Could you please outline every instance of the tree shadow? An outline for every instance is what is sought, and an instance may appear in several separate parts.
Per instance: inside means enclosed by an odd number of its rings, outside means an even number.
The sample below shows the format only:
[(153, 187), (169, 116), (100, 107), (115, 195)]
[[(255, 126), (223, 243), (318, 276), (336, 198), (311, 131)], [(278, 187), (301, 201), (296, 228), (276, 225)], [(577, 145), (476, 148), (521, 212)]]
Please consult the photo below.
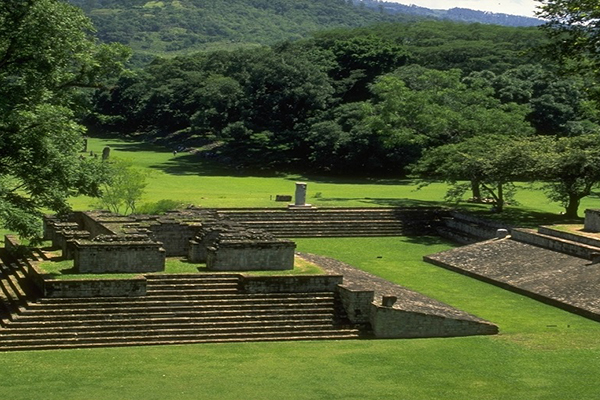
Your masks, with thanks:
[(362, 198), (358, 197), (350, 197), (346, 198), (339, 197), (335, 198), (318, 198), (319, 203), (336, 202), (336, 203), (343, 202), (359, 202), (369, 206), (392, 207), (452, 207), (453, 204), (445, 201), (421, 200), (406, 198), (372, 198), (366, 197)]
[(216, 161), (199, 152), (180, 154), (179, 153), (166, 162), (158, 164), (150, 165), (151, 168), (160, 170), (168, 174), (179, 175), (194, 175), (224, 177), (228, 176), (243, 177), (272, 177), (283, 176), (283, 173), (272, 170), (251, 168), (241, 166), (233, 167)]
[(482, 218), (502, 222), (515, 227), (534, 228), (542, 225), (565, 224), (579, 224), (583, 223), (583, 218), (569, 218), (559, 214), (547, 212), (541, 212), (528, 209), (516, 208), (508, 208), (500, 213), (495, 213), (488, 210), (474, 209), (468, 209), (469, 212), (474, 215)]

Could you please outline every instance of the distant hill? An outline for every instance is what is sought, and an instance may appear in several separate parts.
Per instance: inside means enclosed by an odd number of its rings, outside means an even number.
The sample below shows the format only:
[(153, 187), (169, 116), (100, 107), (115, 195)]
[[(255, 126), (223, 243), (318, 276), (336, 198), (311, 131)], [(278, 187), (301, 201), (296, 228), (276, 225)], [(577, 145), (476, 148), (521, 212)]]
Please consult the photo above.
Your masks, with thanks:
[(156, 1), (136, 0), (67, 0), (82, 8), (96, 25), (100, 39), (107, 42), (119, 42), (132, 47), (137, 54), (155, 55), (169, 53), (174, 54), (192, 51), (270, 44), (286, 40), (307, 37), (310, 33), (320, 30), (343, 27), (349, 28), (369, 25), (373, 23), (410, 20), (416, 17), (386, 14), (363, 7), (355, 7), (351, 0), (173, 0)]
[(496, 13), (480, 11), (463, 8), (453, 8), (446, 10), (436, 10), (414, 5), (405, 5), (397, 3), (373, 0), (354, 0), (355, 5), (360, 6), (394, 15), (400, 14), (450, 20), (453, 21), (474, 23), (493, 24), (505, 26), (522, 27), (538, 26), (544, 23), (542, 19), (500, 13)]
[(502, 25), (532, 25), (536, 19), (458, 9), (444, 11), (371, 0), (168, 0), (158, 1), (136, 0), (66, 0), (82, 8), (95, 24), (98, 37), (104, 42), (118, 42), (128, 45), (134, 50), (136, 64), (141, 65), (159, 55), (174, 55), (198, 51), (269, 45), (286, 40), (305, 38), (314, 32), (335, 28), (355, 28), (385, 22), (404, 22), (428, 19), (452, 19), (470, 22), (496, 23)]

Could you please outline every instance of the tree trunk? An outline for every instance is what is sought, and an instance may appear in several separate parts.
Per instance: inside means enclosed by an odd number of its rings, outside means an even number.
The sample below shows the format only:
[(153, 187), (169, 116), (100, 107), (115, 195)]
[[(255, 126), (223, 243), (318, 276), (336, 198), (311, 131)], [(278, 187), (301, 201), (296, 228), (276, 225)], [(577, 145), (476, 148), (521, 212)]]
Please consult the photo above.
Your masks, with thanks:
[(478, 203), (481, 202), (482, 198), (480, 184), (479, 180), (475, 179), (474, 179), (472, 180), (471, 181), (471, 185), (472, 197), (473, 201)]
[(578, 216), (578, 210), (580, 203), (580, 197), (574, 194), (569, 194), (569, 199), (567, 204), (565, 208), (565, 216), (569, 218), (577, 218)]
[(504, 205), (503, 188), (503, 184), (499, 183), (497, 188), (497, 192), (496, 211), (498, 212), (502, 212), (503, 210)]

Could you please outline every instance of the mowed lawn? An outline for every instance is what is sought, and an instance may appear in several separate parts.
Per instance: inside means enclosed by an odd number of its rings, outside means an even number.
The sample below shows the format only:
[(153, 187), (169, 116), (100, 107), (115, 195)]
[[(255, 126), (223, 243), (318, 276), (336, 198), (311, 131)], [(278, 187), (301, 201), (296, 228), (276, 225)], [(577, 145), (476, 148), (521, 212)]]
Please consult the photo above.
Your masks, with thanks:
[[(391, 238), (297, 239), (298, 250), (331, 256), (370, 272), (423, 293), (495, 323), (500, 327), (500, 335), (462, 338), (395, 340), (372, 340), (215, 344), (180, 346), (137, 347), (34, 352), (0, 353), (0, 396), (5, 399), (427, 399), (600, 399), (600, 324), (423, 262), (423, 255), (451, 248), (450, 244), (436, 237)], [(133, 159), (135, 163), (153, 170), (145, 201), (173, 199), (206, 206), (278, 206), (268, 197), (277, 194), (293, 194), (295, 179), (303, 179), (309, 183), (309, 200), (317, 205), (352, 206), (369, 205), (440, 204), (445, 188), (441, 183), (415, 192), (413, 182), (351, 182), (290, 176), (230, 176), (207, 165), (204, 171), (181, 154), (174, 156), (170, 151), (156, 152), (146, 146), (112, 141), (113, 154)], [(529, 190), (521, 193), (532, 211), (558, 214), (559, 205), (548, 203), (539, 191)], [(100, 152), (104, 142), (91, 139), (91, 146)], [(87, 208), (86, 199), (78, 199), (73, 204), (79, 208)], [(523, 205), (517, 210), (524, 212), (530, 210)], [(598, 199), (586, 200), (592, 206)]]

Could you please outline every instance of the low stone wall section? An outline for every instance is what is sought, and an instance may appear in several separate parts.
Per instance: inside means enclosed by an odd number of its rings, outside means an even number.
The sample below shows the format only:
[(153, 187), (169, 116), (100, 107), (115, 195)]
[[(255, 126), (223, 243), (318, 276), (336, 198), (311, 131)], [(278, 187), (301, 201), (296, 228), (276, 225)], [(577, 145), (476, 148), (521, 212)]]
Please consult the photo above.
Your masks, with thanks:
[(591, 254), (598, 252), (598, 248), (581, 243), (578, 243), (557, 237), (545, 235), (530, 229), (513, 229), (511, 237), (514, 240), (530, 244), (562, 253), (586, 259), (591, 259)]
[(161, 243), (153, 242), (121, 242), (117, 241), (108, 243), (104, 242), (83, 241), (73, 240), (74, 267), (80, 273), (127, 273), (150, 272), (159, 272), (164, 271), (165, 265), (165, 250), (161, 247)]
[(261, 276), (241, 275), (240, 284), (240, 291), (247, 293), (302, 293), (306, 292), (310, 293), (319, 292), (333, 292), (337, 290), (338, 285), (342, 283), (343, 277), (339, 275), (313, 275), (291, 276)]
[(28, 276), (35, 285), (40, 291), (42, 297), (57, 298), (100, 297), (136, 297), (146, 295), (146, 278), (142, 276), (130, 278), (106, 279), (91, 279), (61, 280), (53, 279), (41, 272), (34, 261), (26, 260)]
[(600, 210), (596, 209), (585, 209), (585, 216), (584, 229), (589, 232), (600, 232)]
[[(486, 335), (498, 333), (498, 327), (494, 324), (435, 300), (416, 292), (333, 259), (311, 254), (299, 254), (304, 258), (319, 265), (329, 273), (338, 273), (343, 275), (344, 281), (340, 288), (340, 299), (350, 321), (356, 323), (369, 323), (375, 337), (380, 338), (446, 337), (455, 336)], [(389, 297), (395, 300), (389, 305), (383, 305)]]
[(340, 300), (349, 321), (355, 324), (365, 324), (370, 323), (371, 308), (374, 297), (374, 290), (369, 290), (353, 289), (340, 285), (338, 289)]
[(563, 239), (583, 244), (600, 248), (600, 239), (586, 236), (586, 233), (584, 232), (580, 235), (555, 229), (551, 226), (542, 226), (538, 228), (538, 233)]
[(480, 322), (467, 319), (459, 319), (455, 318), (403, 310), (391, 307), (385, 307), (375, 304), (371, 304), (370, 321), (374, 336), (378, 338), (417, 338), (440, 337), (447, 337), (496, 334), (498, 330), (496, 326), (492, 324), (483, 324)]
[(207, 249), (207, 269), (219, 271), (280, 270), (289, 270), (293, 269), (294, 263), (294, 252), (296, 246), (294, 242), (281, 240), (272, 242), (256, 241), (221, 241), (215, 244), (215, 246)]

